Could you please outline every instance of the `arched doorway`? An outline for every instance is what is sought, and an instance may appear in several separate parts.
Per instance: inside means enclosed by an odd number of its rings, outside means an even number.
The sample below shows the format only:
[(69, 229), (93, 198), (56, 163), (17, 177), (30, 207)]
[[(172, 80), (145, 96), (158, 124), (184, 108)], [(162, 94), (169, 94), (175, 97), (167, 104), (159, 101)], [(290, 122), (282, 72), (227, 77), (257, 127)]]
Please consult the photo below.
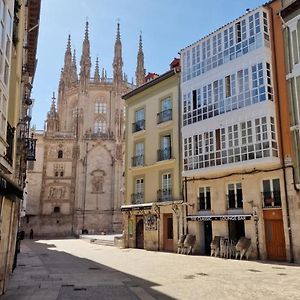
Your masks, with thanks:
[(143, 217), (138, 217), (136, 221), (137, 221), (136, 226), (136, 248), (143, 249), (144, 249), (144, 226)]

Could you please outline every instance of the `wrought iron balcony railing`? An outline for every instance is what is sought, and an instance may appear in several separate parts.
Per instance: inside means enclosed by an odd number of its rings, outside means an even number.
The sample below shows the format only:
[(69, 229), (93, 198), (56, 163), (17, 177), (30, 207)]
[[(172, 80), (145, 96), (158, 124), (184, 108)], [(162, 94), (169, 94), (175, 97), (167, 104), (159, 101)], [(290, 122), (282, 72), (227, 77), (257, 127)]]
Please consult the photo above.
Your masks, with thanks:
[(171, 189), (159, 189), (157, 192), (157, 201), (160, 202), (171, 201), (173, 200), (172, 191)]
[(131, 203), (134, 204), (140, 204), (144, 203), (144, 193), (140, 192), (136, 193), (131, 194)]
[(169, 148), (159, 149), (157, 152), (157, 161), (161, 161), (171, 159), (171, 147), (167, 147)]
[(168, 109), (163, 111), (162, 111), (158, 113), (157, 114), (157, 124), (159, 124), (167, 121), (172, 120), (172, 109)]
[(141, 120), (139, 120), (134, 123), (132, 123), (132, 132), (134, 133), (145, 129), (145, 120), (143, 119)]
[(6, 147), (6, 151), (5, 158), (7, 162), (11, 165), (12, 165), (13, 160), (13, 156), (14, 140), (14, 136), (15, 128), (13, 128), (7, 121), (7, 130), (6, 141), (8, 146)]
[(132, 166), (134, 167), (139, 166), (143, 166), (144, 164), (144, 155), (140, 155), (132, 157)]

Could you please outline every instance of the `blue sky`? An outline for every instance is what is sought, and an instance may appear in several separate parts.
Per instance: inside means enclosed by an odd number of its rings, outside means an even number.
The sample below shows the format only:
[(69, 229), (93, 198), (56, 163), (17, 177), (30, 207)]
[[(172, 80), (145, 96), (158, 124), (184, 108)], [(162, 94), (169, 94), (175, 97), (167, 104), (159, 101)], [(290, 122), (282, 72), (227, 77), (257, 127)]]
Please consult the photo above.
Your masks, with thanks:
[(84, 32), (85, 22), (88, 18), (90, 26), (90, 38), (92, 65), (92, 73), (93, 75), (96, 56), (99, 56), (100, 66), (107, 69), (108, 77), (112, 77), (112, 64), (117, 20), (120, 20), (123, 53), (124, 71), (128, 76), (129, 81), (134, 77), (139, 34), (142, 30), (146, 71), (161, 74), (167, 70), (172, 59), (177, 56), (179, 51), (183, 48), (243, 14), (247, 8), (252, 9), (264, 4), (266, 0), (127, 0), (42, 0), (37, 57), (38, 63), (34, 81), (32, 96), (35, 100), (32, 123), (36, 125), (36, 129), (43, 129), (47, 112), (49, 108), (53, 91), (57, 94), (60, 71), (62, 67), (68, 34), (71, 34), (72, 46), (77, 52), (77, 62), (79, 64)]

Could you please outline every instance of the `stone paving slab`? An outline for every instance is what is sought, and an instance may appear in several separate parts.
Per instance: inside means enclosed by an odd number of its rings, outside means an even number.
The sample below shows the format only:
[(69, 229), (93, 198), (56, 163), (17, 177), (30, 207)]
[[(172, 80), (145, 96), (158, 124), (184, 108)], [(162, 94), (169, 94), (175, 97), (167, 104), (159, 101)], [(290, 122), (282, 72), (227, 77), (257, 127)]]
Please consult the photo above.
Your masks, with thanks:
[(22, 300), (103, 299), (140, 299), (144, 300), (163, 299), (219, 299), (265, 299), (269, 300), (286, 299), (300, 299), (300, 266), (284, 263), (233, 260), (210, 257), (178, 255), (173, 253), (155, 252), (136, 249), (122, 249), (87, 243), (82, 240), (55, 240), (23, 241), (22, 252), (18, 261), (18, 266), (11, 279), (8, 292), (0, 300)]

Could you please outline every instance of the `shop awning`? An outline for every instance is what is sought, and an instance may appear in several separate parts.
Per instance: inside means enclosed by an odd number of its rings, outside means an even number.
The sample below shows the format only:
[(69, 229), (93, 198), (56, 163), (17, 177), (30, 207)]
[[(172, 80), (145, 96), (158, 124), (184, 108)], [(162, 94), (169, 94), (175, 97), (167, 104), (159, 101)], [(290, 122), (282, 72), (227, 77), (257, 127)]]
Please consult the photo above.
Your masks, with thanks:
[(187, 220), (190, 221), (237, 221), (241, 220), (242, 221), (246, 220), (250, 220), (252, 216), (251, 214), (233, 214), (231, 215), (207, 215), (203, 216), (195, 215), (191, 215), (187, 216)]
[(152, 204), (154, 203), (141, 203), (143, 204), (139, 204), (123, 205), (121, 207), (121, 211), (127, 211), (144, 210), (148, 210), (152, 208)]

